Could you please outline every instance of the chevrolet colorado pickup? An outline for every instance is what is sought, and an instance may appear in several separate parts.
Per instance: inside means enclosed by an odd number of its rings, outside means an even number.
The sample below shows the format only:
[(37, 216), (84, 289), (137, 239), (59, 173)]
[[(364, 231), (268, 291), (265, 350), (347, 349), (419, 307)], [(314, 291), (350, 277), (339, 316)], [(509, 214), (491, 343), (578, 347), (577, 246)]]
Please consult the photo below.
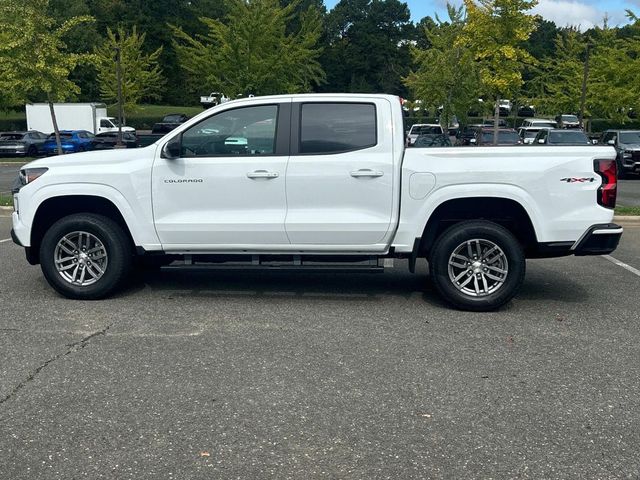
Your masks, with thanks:
[(395, 96), (327, 94), (257, 97), (227, 102), (200, 114), (146, 148), (82, 153), (37, 160), (21, 168), (19, 185), (14, 189), (13, 240), (25, 248), (28, 262), (39, 265), (51, 286), (65, 297), (80, 299), (104, 298), (124, 283), (132, 267), (146, 261), (170, 268), (228, 267), (380, 271), (393, 265), (394, 259), (405, 259), (412, 273), (418, 259), (427, 259), (432, 282), (443, 297), (456, 308), (479, 311), (495, 309), (512, 299), (523, 281), (526, 258), (607, 254), (616, 248), (623, 229), (612, 223), (616, 194), (616, 155), (612, 147), (513, 147), (405, 149), (401, 102)]

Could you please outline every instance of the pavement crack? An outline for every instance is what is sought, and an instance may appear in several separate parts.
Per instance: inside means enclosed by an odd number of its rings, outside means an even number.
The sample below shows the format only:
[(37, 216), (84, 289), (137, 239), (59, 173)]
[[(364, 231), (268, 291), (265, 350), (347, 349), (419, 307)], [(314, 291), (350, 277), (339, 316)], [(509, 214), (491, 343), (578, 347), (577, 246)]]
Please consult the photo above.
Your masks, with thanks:
[(15, 386), (5, 397), (0, 399), (0, 405), (6, 402), (16, 395), (20, 390), (36, 378), (40, 372), (52, 363), (60, 359), (86, 347), (94, 337), (105, 335), (112, 325), (111, 324), (100, 330), (95, 332), (77, 341), (66, 345), (67, 349), (64, 351), (50, 358), (40, 365), (27, 376), (27, 378)]

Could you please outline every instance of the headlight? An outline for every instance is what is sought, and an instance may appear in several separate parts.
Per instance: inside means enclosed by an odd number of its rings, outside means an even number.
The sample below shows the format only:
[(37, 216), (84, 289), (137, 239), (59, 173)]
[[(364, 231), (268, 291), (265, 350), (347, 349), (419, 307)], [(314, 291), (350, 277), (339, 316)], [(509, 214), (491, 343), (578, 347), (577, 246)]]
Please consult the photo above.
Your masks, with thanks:
[(29, 168), (21, 169), (19, 175), (20, 182), (22, 186), (26, 185), (34, 181), (45, 173), (49, 169), (43, 167), (41, 168)]

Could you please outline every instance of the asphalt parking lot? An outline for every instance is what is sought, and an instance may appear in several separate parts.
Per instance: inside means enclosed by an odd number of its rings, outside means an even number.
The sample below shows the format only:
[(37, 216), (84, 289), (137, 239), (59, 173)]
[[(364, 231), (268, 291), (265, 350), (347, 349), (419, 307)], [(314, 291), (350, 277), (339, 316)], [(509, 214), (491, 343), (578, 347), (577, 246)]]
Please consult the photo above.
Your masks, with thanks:
[[(408, 478), (640, 478), (640, 276), (602, 257), (548, 259), (529, 262), (526, 280), (520, 295), (500, 312), (479, 314), (454, 311), (443, 305), (428, 282), (425, 264), (412, 276), (402, 263), (384, 275), (280, 274), (276, 272), (155, 273), (134, 277), (129, 288), (112, 299), (90, 303), (63, 299), (47, 286), (38, 268), (27, 265), (21, 249), (8, 241), (9, 217), (0, 218), (0, 433), (0, 479), (115, 478), (119, 479)], [(615, 257), (634, 269), (640, 269), (640, 227), (628, 227)]]

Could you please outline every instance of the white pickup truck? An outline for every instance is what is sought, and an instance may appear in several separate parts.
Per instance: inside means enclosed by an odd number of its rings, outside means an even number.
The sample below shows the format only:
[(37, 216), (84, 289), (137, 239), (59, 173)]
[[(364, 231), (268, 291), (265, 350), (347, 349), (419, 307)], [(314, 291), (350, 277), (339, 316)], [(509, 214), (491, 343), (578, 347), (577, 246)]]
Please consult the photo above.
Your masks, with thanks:
[(406, 148), (400, 99), (391, 95), (329, 95), (257, 97), (227, 102), (196, 116), (147, 148), (82, 153), (33, 161), (21, 169), (19, 185), (14, 189), (13, 240), (25, 248), (28, 262), (40, 265), (49, 284), (67, 298), (94, 299), (107, 296), (124, 283), (131, 268), (142, 263), (171, 264), (164, 268), (228, 267), (378, 271), (393, 265), (394, 259), (406, 259), (412, 272), (418, 259), (427, 259), (433, 284), (446, 300), (458, 308), (478, 311), (496, 309), (517, 294), (525, 273), (525, 258), (607, 254), (616, 248), (623, 229), (612, 223), (616, 194), (616, 156), (613, 147), (568, 147)]

